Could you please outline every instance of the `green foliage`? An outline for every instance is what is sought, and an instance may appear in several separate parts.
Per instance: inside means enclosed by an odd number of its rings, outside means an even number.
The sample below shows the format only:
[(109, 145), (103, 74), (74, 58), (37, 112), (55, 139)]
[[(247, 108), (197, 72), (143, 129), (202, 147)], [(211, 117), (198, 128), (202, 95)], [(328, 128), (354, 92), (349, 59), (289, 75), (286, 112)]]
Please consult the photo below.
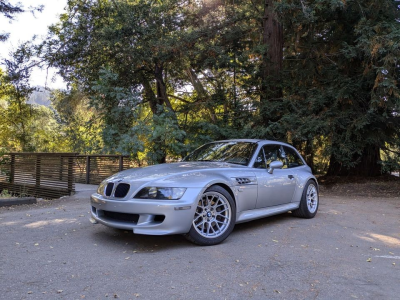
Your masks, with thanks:
[(172, 112), (160, 106), (158, 109), (162, 111), (158, 114), (153, 116), (152, 121), (148, 124), (146, 141), (148, 141), (148, 149), (147, 158), (150, 163), (156, 163), (162, 160), (168, 156), (178, 158), (184, 156), (187, 151), (187, 148), (183, 142), (186, 134), (179, 126), (177, 121)]
[(0, 194), (0, 198), (9, 198), (13, 196), (11, 195), (13, 194), (9, 193), (9, 191), (5, 189), (1, 191)]
[[(1, 2), (0, 0), (0, 15), (1, 15), (10, 20), (14, 20), (15, 16), (16, 15), (22, 13), (26, 11), (19, 1), (18, 3), (14, 5), (10, 3), (6, 0), (2, 0)], [(43, 10), (43, 5), (36, 7), (31, 7), (27, 10), (33, 13), (37, 11), (40, 12)], [(10, 33), (6, 33), (0, 32), (0, 42), (8, 40), (9, 34)]]
[(136, 158), (138, 152), (143, 150), (143, 145), (139, 138), (141, 130), (141, 126), (134, 126), (133, 122), (138, 118), (136, 108), (141, 99), (138, 97), (138, 93), (133, 90), (129, 90), (123, 87), (119, 87), (119, 82), (118, 75), (112, 72), (108, 69), (100, 69), (99, 78), (92, 87), (94, 94), (90, 100), (90, 105), (96, 109), (100, 117), (103, 121), (102, 136), (104, 144), (104, 151), (108, 153), (120, 153), (125, 155), (129, 154)]
[[(387, 142), (392, 145), (396, 143), (400, 127), (399, 118), (399, 99), (397, 61), (399, 56), (400, 30), (398, 23), (399, 11), (392, 0), (378, 1), (372, 0), (360, 3), (355, 1), (310, 1), (300, 3), (293, 1), (283, 1), (276, 5), (284, 25), (287, 29), (286, 38), (290, 42), (285, 50), (285, 96), (286, 106), (290, 110), (281, 118), (281, 123), (289, 133), (293, 143), (314, 139), (322, 135), (329, 139), (324, 151), (331, 156), (331, 165), (337, 161), (341, 169), (355, 168), (367, 161), (366, 152), (377, 151)], [(376, 161), (368, 164), (372, 174), (381, 173)]]
[[(60, 22), (50, 27), (49, 37), (34, 49), (26, 44), (19, 49), (8, 64), (0, 101), (0, 112), (7, 122), (0, 124), (0, 140), (8, 149), (49, 151), (60, 148), (83, 153), (99, 152), (128, 154), (139, 161), (154, 163), (184, 156), (191, 150), (208, 141), (232, 138), (257, 138), (289, 141), (302, 151), (309, 165), (319, 172), (372, 175), (396, 169), (400, 142), (400, 112), (399, 73), (400, 41), (399, 10), (394, 0), (343, 1), (339, 0), (275, 1), (273, 8), (270, 1), (238, 1), (234, 2), (170, 0), (163, 1), (85, 0), (69, 0), (66, 14), (61, 15)], [(37, 54), (51, 65), (60, 69), (60, 73), (70, 85), (69, 91), (54, 91), (52, 97), (53, 111), (25, 104), (32, 89), (26, 84), (33, 55)], [(273, 42), (269, 39), (272, 28), (265, 27), (267, 15), (283, 26), (283, 40)], [(275, 50), (283, 42), (283, 56)]]

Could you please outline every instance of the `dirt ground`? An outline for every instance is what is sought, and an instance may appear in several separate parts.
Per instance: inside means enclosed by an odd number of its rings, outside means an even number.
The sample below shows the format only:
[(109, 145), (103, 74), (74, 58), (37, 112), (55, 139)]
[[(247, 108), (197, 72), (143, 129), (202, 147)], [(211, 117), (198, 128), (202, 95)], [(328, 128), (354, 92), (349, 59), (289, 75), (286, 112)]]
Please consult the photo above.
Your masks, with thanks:
[(43, 200), (36, 204), (0, 208), (0, 298), (9, 300), (26, 299), (30, 300), (57, 299), (206, 299), (371, 299), (398, 300), (400, 292), (400, 213), (399, 181), (395, 180), (356, 181), (344, 183), (322, 181), (319, 211), (315, 218), (309, 220), (295, 218), (289, 213), (237, 225), (231, 235), (220, 246), (202, 247), (191, 244), (180, 235), (168, 236), (152, 236), (136, 235), (131, 232), (109, 228), (100, 224), (94, 225), (89, 222), (89, 198), (95, 187), (78, 193), (73, 196), (49, 201)]
[(322, 177), (318, 178), (320, 186), (320, 193), (327, 196), (341, 196), (345, 195), (348, 197), (374, 197), (389, 198), (400, 197), (400, 177), (390, 175), (386, 175), (375, 178), (346, 177)]

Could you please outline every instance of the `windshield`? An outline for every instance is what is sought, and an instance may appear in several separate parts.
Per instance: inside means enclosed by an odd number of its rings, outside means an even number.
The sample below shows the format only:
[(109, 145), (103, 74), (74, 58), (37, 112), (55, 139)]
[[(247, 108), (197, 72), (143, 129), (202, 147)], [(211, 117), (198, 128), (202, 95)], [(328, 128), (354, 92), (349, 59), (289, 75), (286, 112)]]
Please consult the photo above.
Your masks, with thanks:
[(205, 161), (222, 162), (238, 164), (247, 166), (257, 146), (257, 143), (245, 142), (238, 142), (230, 141), (228, 142), (219, 142), (207, 144), (197, 149), (184, 158), (183, 161)]

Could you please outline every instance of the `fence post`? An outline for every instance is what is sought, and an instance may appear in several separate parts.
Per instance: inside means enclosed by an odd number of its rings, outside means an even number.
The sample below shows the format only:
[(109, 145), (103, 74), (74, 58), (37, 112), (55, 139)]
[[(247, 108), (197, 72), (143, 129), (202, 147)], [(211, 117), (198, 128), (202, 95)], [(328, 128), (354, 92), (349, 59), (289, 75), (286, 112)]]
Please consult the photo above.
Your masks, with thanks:
[(67, 182), (68, 187), (68, 191), (69, 195), (71, 195), (73, 190), (73, 166), (74, 158), (72, 157), (68, 157), (68, 179), (67, 177), (68, 184)]
[(40, 155), (36, 155), (36, 163), (35, 167), (36, 171), (35, 176), (35, 183), (36, 187), (38, 187), (40, 186), (41, 178), (40, 179), (41, 173), (41, 157)]
[(123, 157), (121, 154), (119, 157), (119, 171), (121, 172), (123, 169)]
[(60, 163), (59, 176), (59, 180), (62, 181), (63, 177), (63, 167), (64, 161), (62, 155), (60, 158)]
[(86, 184), (90, 184), (90, 157), (88, 154), (86, 157), (86, 178), (85, 182)]
[(15, 173), (15, 155), (13, 154), (11, 154), (10, 169), (10, 176), (9, 181), (10, 183), (14, 183)]

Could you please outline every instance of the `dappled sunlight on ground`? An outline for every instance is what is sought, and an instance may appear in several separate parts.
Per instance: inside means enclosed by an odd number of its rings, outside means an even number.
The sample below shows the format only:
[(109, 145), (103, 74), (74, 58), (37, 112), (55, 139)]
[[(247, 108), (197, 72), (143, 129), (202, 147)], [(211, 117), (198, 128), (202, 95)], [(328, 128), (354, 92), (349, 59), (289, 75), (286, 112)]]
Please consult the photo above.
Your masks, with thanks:
[(1, 226), (12, 226), (17, 225), (21, 223), (21, 221), (11, 221), (9, 222), (5, 222), (1, 224), (0, 225)]
[(386, 246), (393, 247), (400, 247), (400, 239), (393, 237), (390, 236), (373, 233), (366, 233), (366, 235), (364, 236), (356, 236), (359, 238), (365, 241), (375, 243), (379, 242), (385, 244)]
[(369, 235), (373, 238), (380, 241), (389, 246), (395, 246), (400, 247), (400, 239), (399, 239), (392, 237), (384, 235), (371, 233)]
[(58, 219), (42, 221), (38, 221), (27, 224), (22, 227), (31, 228), (38, 228), (50, 225), (70, 224), (77, 221), (77, 219), (70, 219), (64, 218), (66, 219)]

